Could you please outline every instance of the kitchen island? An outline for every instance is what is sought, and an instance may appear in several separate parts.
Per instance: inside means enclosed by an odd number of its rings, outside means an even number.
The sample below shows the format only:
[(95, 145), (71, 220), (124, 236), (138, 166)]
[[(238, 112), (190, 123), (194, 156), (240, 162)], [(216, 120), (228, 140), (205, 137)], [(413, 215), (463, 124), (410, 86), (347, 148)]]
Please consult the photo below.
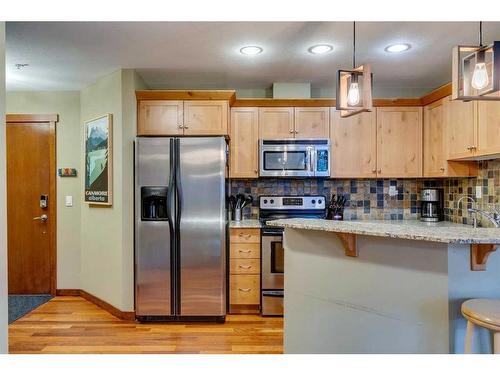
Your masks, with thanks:
[[(500, 298), (500, 251), (496, 251), (496, 245), (500, 243), (500, 228), (478, 228), (446, 222), (428, 224), (413, 220), (403, 221), (347, 221), (343, 222), (311, 219), (288, 219), (272, 221), (267, 224), (284, 227), (285, 267), (285, 296), (284, 353), (462, 353), (466, 322), (460, 314), (460, 304), (468, 298)], [(481, 352), (491, 352), (490, 339), (487, 331), (478, 328), (474, 346)]]

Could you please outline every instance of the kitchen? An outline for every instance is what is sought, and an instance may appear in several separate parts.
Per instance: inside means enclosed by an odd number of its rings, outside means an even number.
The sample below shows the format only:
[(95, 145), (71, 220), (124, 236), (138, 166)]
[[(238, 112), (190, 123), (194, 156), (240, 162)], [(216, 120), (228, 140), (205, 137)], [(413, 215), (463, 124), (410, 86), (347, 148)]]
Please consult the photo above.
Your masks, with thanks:
[[(264, 91), (253, 88), (195, 89), (202, 84), (173, 82), (167, 85), (154, 69), (120, 69), (83, 88), (75, 99), (77, 126), (58, 127), (58, 141), (76, 136), (76, 154), (58, 142), (58, 166), (86, 170), (82, 124), (106, 113), (113, 115), (113, 201), (110, 207), (96, 207), (80, 198), (74, 207), (65, 204), (67, 196), (80, 197), (84, 180), (59, 178), (57, 193), (60, 215), (77, 215), (81, 228), (57, 221), (58, 236), (76, 231), (74, 236), (58, 237), (58, 269), (57, 297), (12, 325), (12, 352), (29, 352), (29, 341), (21, 327), (64, 301), (76, 304), (86, 301), (139, 329), (167, 331), (185, 323), (184, 329), (218, 330), (245, 319), (271, 325), (270, 347), (284, 336), (283, 345), (268, 352), (303, 353), (451, 353), (496, 351), (498, 346), (483, 342), (489, 332), (484, 326), (469, 344), (465, 335), (470, 333), (460, 307), (465, 300), (480, 298), (498, 300), (499, 235), (500, 108), (498, 91), (462, 100), (454, 85), (452, 46), (473, 43), (481, 26), (488, 44), (499, 39), (500, 25), (496, 22), (449, 25), (456, 32), (463, 28), (472, 34), (466, 41), (454, 36), (441, 44), (439, 77), (420, 90), (391, 90), (379, 84), (405, 55), (418, 66), (418, 43), (410, 39), (396, 45), (387, 37), (375, 43), (377, 23), (345, 22), (340, 25), (319, 25), (320, 30), (342, 29), (346, 51), (338, 70), (349, 72), (344, 91), (319, 95), (323, 89), (304, 79), (299, 82), (271, 81)], [(7, 92), (7, 114), (34, 113), (32, 96), (21, 82), (17, 88)], [(266, 46), (238, 44), (235, 59), (252, 59), (251, 65), (266, 57)], [(310, 44), (302, 49), (303, 59), (332, 58), (338, 51), (328, 44)], [(23, 28), (50, 33), (62, 25), (8, 24), (13, 35), (22, 35)], [(217, 341), (213, 352), (231, 352), (231, 345)], [(376, 58), (362, 50), (369, 45), (382, 45)], [(78, 262), (69, 263), (68, 249), (77, 252)], [(34, 338), (43, 334), (35, 324), (29, 334)], [(356, 99), (349, 89), (354, 84), (361, 86)], [(255, 345), (257, 353), (266, 353), (266, 344)], [(358, 102), (346, 110), (342, 100)], [(232, 352), (245, 353), (240, 342)], [(434, 33), (446, 27), (436, 22)], [(31, 74), (28, 66), (16, 74)], [(95, 25), (103, 33), (108, 24)], [(113, 25), (124, 30), (135, 25)], [(44, 347), (43, 352), (51, 352), (50, 342)], [(40, 103), (47, 94), (36, 94)], [(417, 26), (410, 26), (417, 40)], [(402, 68), (398, 74), (409, 81)], [(77, 182), (70, 192), (69, 181)], [(116, 103), (105, 102), (117, 96)]]

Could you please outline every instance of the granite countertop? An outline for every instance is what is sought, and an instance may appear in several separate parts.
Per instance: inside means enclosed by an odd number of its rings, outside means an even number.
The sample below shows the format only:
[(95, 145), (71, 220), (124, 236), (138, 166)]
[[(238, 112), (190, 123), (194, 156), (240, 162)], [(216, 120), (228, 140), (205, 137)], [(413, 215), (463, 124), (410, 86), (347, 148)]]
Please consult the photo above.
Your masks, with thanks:
[(474, 228), (471, 226), (449, 222), (427, 223), (416, 220), (404, 220), (400, 221), (380, 220), (346, 221), (337, 221), (318, 219), (281, 219), (266, 222), (267, 225), (289, 228), (315, 230), (345, 233), (350, 233), (363, 235), (426, 241), (446, 243), (471, 244), (500, 244), (500, 228)]
[(259, 220), (255, 219), (243, 219), (245, 220), (237, 221), (233, 221), (235, 220), (230, 221), (229, 226), (231, 228), (261, 228), (261, 224)]

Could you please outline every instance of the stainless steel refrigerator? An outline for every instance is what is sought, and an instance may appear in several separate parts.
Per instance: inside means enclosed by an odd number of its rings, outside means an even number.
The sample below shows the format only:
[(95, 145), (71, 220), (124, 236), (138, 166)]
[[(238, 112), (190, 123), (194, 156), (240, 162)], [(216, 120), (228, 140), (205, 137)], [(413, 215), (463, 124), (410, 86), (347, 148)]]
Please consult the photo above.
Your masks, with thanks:
[(226, 312), (226, 229), (225, 186), (227, 145), (224, 137), (189, 138), (137, 137), (135, 144), (135, 299), (136, 316), (140, 320), (211, 320), (224, 321)]

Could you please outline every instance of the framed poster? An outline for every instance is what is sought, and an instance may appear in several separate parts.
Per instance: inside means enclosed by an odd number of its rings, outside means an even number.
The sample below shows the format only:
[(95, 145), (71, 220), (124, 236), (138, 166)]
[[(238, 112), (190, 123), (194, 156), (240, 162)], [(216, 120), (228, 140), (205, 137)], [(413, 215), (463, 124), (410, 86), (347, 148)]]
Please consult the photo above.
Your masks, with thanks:
[(112, 114), (107, 114), (91, 120), (85, 121), (84, 125), (85, 157), (85, 184), (84, 201), (90, 204), (112, 206)]

